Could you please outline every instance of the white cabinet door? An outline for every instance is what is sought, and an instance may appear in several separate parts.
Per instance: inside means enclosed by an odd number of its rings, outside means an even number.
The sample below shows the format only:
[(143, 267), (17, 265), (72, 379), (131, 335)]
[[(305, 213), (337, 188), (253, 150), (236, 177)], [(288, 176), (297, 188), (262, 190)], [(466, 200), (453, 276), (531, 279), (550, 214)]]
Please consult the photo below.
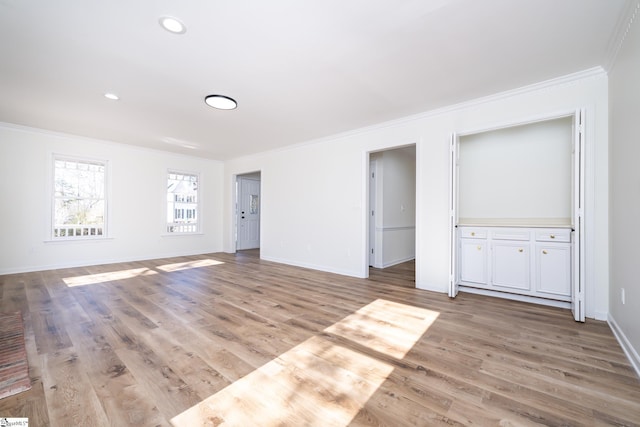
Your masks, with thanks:
[(488, 263), (487, 252), (487, 244), (486, 240), (472, 239), (460, 239), (460, 281), (465, 282), (487, 285), (487, 267)]
[(538, 243), (536, 246), (536, 265), (537, 291), (555, 296), (564, 296), (569, 302), (571, 299), (571, 244), (546, 244)]
[(530, 290), (530, 253), (528, 241), (517, 242), (507, 241), (493, 241), (493, 276), (492, 285), (505, 288), (524, 290)]
[(462, 226), (458, 228), (458, 244), (456, 248), (458, 256), (458, 283), (464, 287), (498, 291), (502, 294), (515, 294), (555, 301), (570, 302), (572, 298), (572, 249), (571, 232), (570, 228), (512, 227), (498, 227)]

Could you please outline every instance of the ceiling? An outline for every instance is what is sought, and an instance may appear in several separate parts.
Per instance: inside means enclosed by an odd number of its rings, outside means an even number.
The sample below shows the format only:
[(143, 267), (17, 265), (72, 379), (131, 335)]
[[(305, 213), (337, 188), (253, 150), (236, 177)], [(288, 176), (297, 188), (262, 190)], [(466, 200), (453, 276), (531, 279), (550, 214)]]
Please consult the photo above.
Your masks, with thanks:
[[(269, 150), (364, 127), (606, 64), (613, 37), (626, 5), (625, 0), (270, 0), (179, 0), (0, 0), (0, 121), (221, 160)], [(238, 109), (228, 111), (216, 110), (204, 104), (205, 95), (222, 94), (237, 99)], [(175, 16), (187, 25), (185, 34), (170, 34), (157, 23), (163, 15)], [(104, 92), (114, 92), (121, 98), (114, 102), (103, 97)]]

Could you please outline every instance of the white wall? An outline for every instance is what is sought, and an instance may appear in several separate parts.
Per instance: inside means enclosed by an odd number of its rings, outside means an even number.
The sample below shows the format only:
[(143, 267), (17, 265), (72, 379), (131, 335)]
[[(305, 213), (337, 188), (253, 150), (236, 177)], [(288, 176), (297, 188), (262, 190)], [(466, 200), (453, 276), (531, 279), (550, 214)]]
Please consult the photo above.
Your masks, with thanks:
[[(282, 262), (353, 275), (352, 266), (362, 264), (366, 252), (359, 243), (366, 230), (359, 229), (362, 224), (363, 197), (359, 192), (363, 187), (362, 180), (366, 179), (366, 172), (361, 175), (365, 155), (357, 151), (342, 153), (334, 158), (324, 145), (318, 144), (307, 147), (301, 155), (295, 150), (286, 150), (267, 153), (229, 162), (225, 167), (225, 207), (225, 250), (232, 252), (235, 244), (232, 231), (234, 226), (233, 203), (233, 184), (236, 175), (249, 171), (260, 170), (262, 187), (261, 200), (261, 257)], [(359, 167), (354, 169), (349, 168), (354, 163)]]
[(398, 149), (384, 151), (381, 156), (382, 166), (382, 174), (379, 182), (382, 186), (382, 267), (386, 267), (415, 258), (415, 212), (416, 190), (416, 167), (415, 146)]
[[(0, 124), (0, 197), (2, 201), (0, 216), (3, 232), (0, 242), (0, 274), (65, 267), (220, 251), (222, 247), (221, 231), (222, 219), (222, 193), (223, 163), (157, 151), (135, 148), (130, 146), (4, 124)], [(52, 153), (108, 160), (110, 164), (110, 239), (78, 242), (45, 242), (51, 238), (48, 229), (51, 215), (48, 190), (51, 177), (50, 161)], [(166, 174), (169, 168), (183, 171), (200, 173), (202, 204), (201, 210), (202, 234), (189, 236), (161, 236), (165, 230)]]
[(383, 152), (381, 157), (383, 165), (382, 185), (383, 191), (383, 227), (410, 227), (415, 226), (415, 203), (416, 195), (415, 191), (416, 167), (415, 147), (406, 147), (399, 149), (387, 150)]
[(556, 117), (584, 106), (587, 114), (586, 142), (587, 146), (586, 200), (587, 249), (586, 312), (589, 317), (606, 318), (608, 306), (608, 132), (607, 75), (599, 68), (571, 76), (464, 104), (284, 149), (236, 159), (225, 163), (224, 249), (233, 251), (232, 187), (235, 175), (253, 170), (262, 170), (262, 221), (261, 256), (267, 259), (361, 277), (368, 275), (367, 235), (368, 191), (368, 152), (415, 143), (417, 152), (416, 247), (416, 283), (419, 288), (446, 292), (448, 280), (448, 228), (449, 136), (452, 132), (465, 133), (530, 121), (535, 118)]
[(571, 117), (550, 120), (459, 137), (458, 168), (459, 197), (458, 214), (461, 223), (465, 219), (562, 219), (561, 223), (570, 225), (572, 214), (572, 161), (573, 121)]
[[(611, 144), (611, 197), (610, 210), (611, 214), (610, 231), (611, 235), (610, 304), (610, 321), (640, 375), (640, 286), (638, 266), (639, 256), (640, 228), (638, 224), (640, 217), (640, 144), (636, 125), (640, 116), (640, 84), (638, 78), (640, 74), (640, 25), (637, 21), (630, 27), (610, 74)], [(622, 303), (622, 289), (625, 293), (625, 304)], [(637, 0), (634, 5), (637, 14), (639, 6)]]

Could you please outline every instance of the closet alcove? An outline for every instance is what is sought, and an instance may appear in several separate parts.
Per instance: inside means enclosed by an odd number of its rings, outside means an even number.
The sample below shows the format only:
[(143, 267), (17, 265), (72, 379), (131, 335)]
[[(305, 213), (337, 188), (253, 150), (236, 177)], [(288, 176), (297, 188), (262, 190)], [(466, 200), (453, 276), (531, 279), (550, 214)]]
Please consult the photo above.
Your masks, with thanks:
[(575, 320), (584, 321), (583, 285), (582, 214), (584, 161), (582, 128), (583, 112), (579, 111), (571, 114), (488, 130), (452, 135), (451, 142), (451, 206), (450, 296), (454, 298), (459, 290), (573, 309)]

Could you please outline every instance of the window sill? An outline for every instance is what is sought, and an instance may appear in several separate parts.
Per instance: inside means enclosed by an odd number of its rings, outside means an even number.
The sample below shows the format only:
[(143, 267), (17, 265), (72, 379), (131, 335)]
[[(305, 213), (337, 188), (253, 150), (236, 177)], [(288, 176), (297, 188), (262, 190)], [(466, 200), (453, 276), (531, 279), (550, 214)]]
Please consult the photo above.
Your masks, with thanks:
[(195, 236), (201, 236), (205, 234), (202, 232), (189, 232), (187, 233), (164, 233), (160, 234), (160, 237), (176, 237)]
[(115, 239), (112, 237), (90, 237), (86, 238), (81, 238), (77, 239), (71, 238), (47, 239), (43, 241), (46, 244), (54, 243), (52, 244), (63, 244), (72, 243), (74, 244), (86, 242), (101, 242), (112, 241)]

